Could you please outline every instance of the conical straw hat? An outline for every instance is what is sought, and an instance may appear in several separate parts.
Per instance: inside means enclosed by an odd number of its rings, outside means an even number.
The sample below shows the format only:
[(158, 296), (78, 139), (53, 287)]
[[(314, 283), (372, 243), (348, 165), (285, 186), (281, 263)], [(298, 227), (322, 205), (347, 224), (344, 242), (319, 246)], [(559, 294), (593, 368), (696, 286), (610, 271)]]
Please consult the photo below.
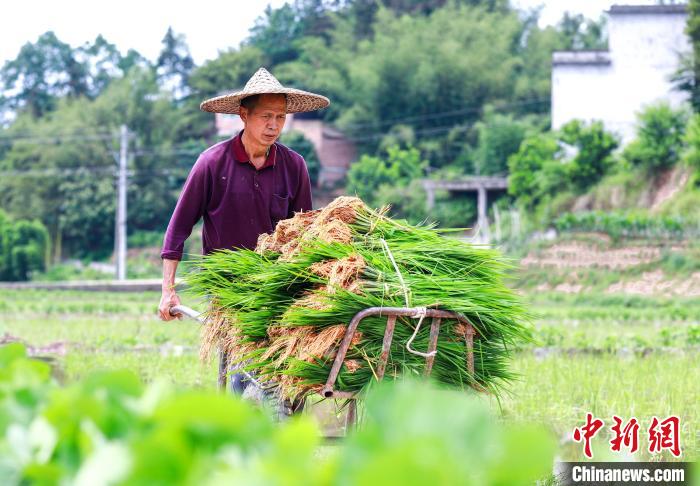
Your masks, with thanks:
[(295, 113), (312, 111), (327, 107), (330, 103), (329, 99), (320, 95), (292, 88), (285, 87), (269, 72), (264, 68), (260, 68), (250, 79), (246, 84), (243, 90), (205, 100), (199, 107), (204, 111), (217, 113), (238, 114), (241, 100), (249, 96), (259, 94), (285, 94), (287, 98), (287, 113)]

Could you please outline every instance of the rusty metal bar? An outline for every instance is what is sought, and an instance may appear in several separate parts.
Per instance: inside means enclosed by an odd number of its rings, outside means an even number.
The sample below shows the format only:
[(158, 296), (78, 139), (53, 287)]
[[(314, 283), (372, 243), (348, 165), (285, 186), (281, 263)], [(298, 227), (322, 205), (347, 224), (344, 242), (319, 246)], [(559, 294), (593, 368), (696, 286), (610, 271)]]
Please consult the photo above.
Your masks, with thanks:
[(377, 377), (378, 381), (381, 381), (385, 373), (386, 367), (388, 360), (397, 316), (395, 315), (388, 315), (387, 324), (384, 336), (382, 350), (377, 372)]
[(333, 396), (333, 385), (334, 385), (350, 345), (360, 321), (371, 314), (371, 308), (359, 312), (354, 316), (350, 323), (342, 340), (337, 353), (326, 383), (321, 392), (324, 397), (329, 398)]
[[(321, 391), (321, 395), (327, 398), (348, 398), (355, 395), (344, 392), (335, 392), (334, 385), (346, 356), (347, 352), (360, 322), (365, 318), (375, 316), (400, 317), (398, 316), (412, 317), (424, 310), (427, 317), (458, 320), (468, 325), (468, 329), (472, 329), (471, 325), (465, 316), (458, 313), (436, 309), (413, 308), (399, 307), (371, 307), (363, 310), (357, 313), (351, 321), (341, 342), (326, 383)], [(471, 362), (471, 368), (473, 374), (473, 354), (468, 348), (468, 362)]]
[[(441, 318), (435, 316), (432, 320), (430, 332), (428, 354), (430, 354), (436, 351), (441, 322)], [(431, 373), (435, 358), (435, 353), (426, 358), (426, 365), (424, 371), (424, 376), (429, 376)]]

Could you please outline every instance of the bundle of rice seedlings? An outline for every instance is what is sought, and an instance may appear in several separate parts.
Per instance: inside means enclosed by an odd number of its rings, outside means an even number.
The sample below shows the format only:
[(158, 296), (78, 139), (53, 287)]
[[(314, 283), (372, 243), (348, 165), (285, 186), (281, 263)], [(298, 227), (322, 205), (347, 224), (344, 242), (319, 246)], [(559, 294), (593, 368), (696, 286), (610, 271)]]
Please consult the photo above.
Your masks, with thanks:
[[(256, 250), (220, 251), (202, 258), (197, 268), (185, 278), (194, 293), (211, 299), (210, 318), (204, 332), (202, 349), (205, 354), (215, 344), (229, 352), (236, 360), (248, 362), (246, 369), (279, 384), (285, 397), (298, 398), (319, 390), (326, 381), (339, 344), (354, 314), (369, 307), (426, 307), (452, 311), (464, 315), (475, 328), (473, 373), (467, 366), (464, 323), (446, 320), (442, 323), (431, 377), (445, 384), (499, 393), (514, 375), (507, 367), (513, 345), (531, 337), (529, 315), (518, 296), (504, 284), (510, 264), (495, 250), (468, 244), (429, 226), (415, 226), (386, 217), (386, 210), (374, 211), (357, 198), (340, 197), (323, 209), (299, 214), (278, 224), (273, 234), (260, 236)], [(335, 390), (357, 392), (367, 386), (376, 376), (386, 324), (386, 317), (370, 317), (361, 321), (336, 382)], [(398, 318), (385, 375), (422, 374), (426, 358), (409, 351), (406, 345), (417, 325), (417, 319)], [(411, 346), (415, 350), (428, 350), (430, 325), (421, 326)]]

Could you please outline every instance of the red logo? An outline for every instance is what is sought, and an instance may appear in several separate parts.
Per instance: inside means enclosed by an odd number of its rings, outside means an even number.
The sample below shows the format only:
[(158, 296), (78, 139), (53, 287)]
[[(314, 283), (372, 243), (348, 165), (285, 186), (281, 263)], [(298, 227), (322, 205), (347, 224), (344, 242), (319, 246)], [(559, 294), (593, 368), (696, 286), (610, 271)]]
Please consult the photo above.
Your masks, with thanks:
[(584, 441), (584, 453), (589, 458), (593, 457), (591, 449), (590, 441), (604, 425), (603, 421), (599, 419), (593, 419), (593, 415), (591, 413), (587, 413), (586, 418), (586, 423), (583, 427), (574, 429), (573, 437), (576, 442)]
[[(648, 451), (653, 454), (668, 450), (676, 457), (680, 457), (681, 453), (680, 440), (680, 419), (676, 416), (671, 416), (661, 421), (654, 415), (648, 430)], [(634, 416), (626, 423), (619, 417), (614, 414), (612, 418), (614, 423), (611, 428), (614, 437), (609, 441), (611, 451), (620, 453), (623, 447), (629, 449), (630, 454), (639, 450), (639, 434), (640, 424)], [(591, 447), (591, 439), (604, 427), (604, 421), (594, 417), (589, 411), (586, 415), (586, 421), (583, 426), (575, 428), (573, 432), (573, 441), (584, 443), (584, 453), (586, 457), (593, 458), (593, 453)]]
[(679, 417), (673, 416), (667, 418), (660, 423), (655, 415), (648, 430), (649, 446), (649, 453), (660, 452), (664, 449), (668, 449), (675, 457), (679, 457), (681, 453), (680, 444), (680, 421)]
[(615, 423), (611, 430), (615, 433), (615, 437), (610, 442), (612, 451), (620, 452), (622, 445), (630, 449), (630, 453), (634, 453), (638, 450), (639, 424), (636, 418), (631, 418), (627, 424), (622, 428), (623, 420), (614, 415), (613, 419)]

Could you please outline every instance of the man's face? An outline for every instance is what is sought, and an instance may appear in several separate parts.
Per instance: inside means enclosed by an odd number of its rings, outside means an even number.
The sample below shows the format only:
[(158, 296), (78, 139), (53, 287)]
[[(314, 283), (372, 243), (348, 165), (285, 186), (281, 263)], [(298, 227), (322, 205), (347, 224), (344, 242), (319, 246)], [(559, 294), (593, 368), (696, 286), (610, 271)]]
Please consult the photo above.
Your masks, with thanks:
[(273, 94), (264, 94), (259, 97), (257, 105), (251, 110), (241, 106), (240, 115), (245, 125), (245, 132), (257, 143), (264, 146), (270, 146), (277, 140), (281, 133), (285, 123), (286, 115), (286, 99), (283, 95)]

